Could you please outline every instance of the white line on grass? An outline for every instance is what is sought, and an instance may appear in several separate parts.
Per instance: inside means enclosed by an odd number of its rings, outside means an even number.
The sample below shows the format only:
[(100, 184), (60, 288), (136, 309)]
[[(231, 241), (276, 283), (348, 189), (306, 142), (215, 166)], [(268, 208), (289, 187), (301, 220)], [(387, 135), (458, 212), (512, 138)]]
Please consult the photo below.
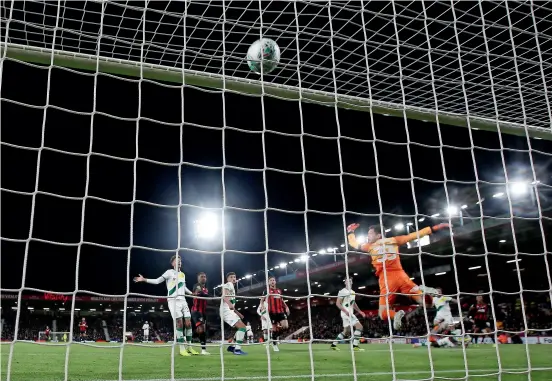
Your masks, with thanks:
[[(126, 381), (217, 381), (221, 379), (220, 377), (206, 377), (204, 378), (182, 378), (170, 380), (165, 378), (161, 379), (147, 379), (125, 380)], [(242, 376), (238, 377), (224, 377), (224, 380), (261, 380), (268, 379), (268, 376)], [(472, 373), (483, 373), (483, 375), (492, 375), (499, 374), (498, 369), (469, 369), (469, 375), (475, 375)], [(312, 378), (312, 374), (304, 375), (290, 375), (282, 376), (272, 375), (270, 379), (295, 379)], [(315, 372), (314, 377), (352, 377), (354, 373), (328, 374), (316, 374)], [(503, 369), (501, 374), (510, 373), (528, 373), (530, 369), (522, 368), (511, 368), (509, 369)], [(369, 373), (356, 373), (357, 376), (384, 376), (393, 374), (390, 372), (373, 372)], [(425, 371), (394, 372), (397, 375), (407, 375), (426, 374), (431, 372), (429, 370)], [(438, 370), (434, 373), (442, 373), (446, 374), (451, 373), (464, 373), (466, 369), (460, 369), (456, 370)], [(531, 371), (548, 371), (552, 370), (552, 367), (540, 367), (536, 368), (531, 368)], [(118, 381), (116, 380), (90, 380), (93, 381)]]

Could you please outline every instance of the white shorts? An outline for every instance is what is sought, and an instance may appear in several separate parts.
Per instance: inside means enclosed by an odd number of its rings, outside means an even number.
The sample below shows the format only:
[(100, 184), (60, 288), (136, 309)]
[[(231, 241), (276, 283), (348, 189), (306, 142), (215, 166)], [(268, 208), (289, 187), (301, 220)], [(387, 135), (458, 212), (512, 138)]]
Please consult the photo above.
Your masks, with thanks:
[(247, 337), (253, 337), (254, 336), (252, 331), (247, 331)]
[(145, 330), (143, 333), (144, 336), (149, 336), (149, 330)]
[(272, 324), (268, 315), (266, 314), (262, 316), (261, 317), (261, 327), (263, 331), (270, 330), (272, 330)]
[(178, 319), (183, 317), (186, 318), (191, 318), (191, 316), (188, 305), (186, 301), (187, 300), (175, 299), (177, 300), (172, 299), (168, 299), (168, 304), (169, 310), (173, 319)]
[(225, 309), (220, 312), (225, 323), (232, 327), (234, 327), (237, 322), (241, 320), (235, 312), (235, 311), (227, 309)]
[(350, 316), (348, 316), (343, 313), (342, 312), (341, 317), (343, 321), (343, 326), (344, 328), (352, 326), (356, 325), (359, 321), (357, 317), (353, 314), (352, 315), (352, 312)]
[(442, 323), (444, 323), (448, 325), (453, 325), (454, 323), (452, 315), (449, 311), (437, 311), (437, 313), (434, 319), (434, 325), (438, 325)]

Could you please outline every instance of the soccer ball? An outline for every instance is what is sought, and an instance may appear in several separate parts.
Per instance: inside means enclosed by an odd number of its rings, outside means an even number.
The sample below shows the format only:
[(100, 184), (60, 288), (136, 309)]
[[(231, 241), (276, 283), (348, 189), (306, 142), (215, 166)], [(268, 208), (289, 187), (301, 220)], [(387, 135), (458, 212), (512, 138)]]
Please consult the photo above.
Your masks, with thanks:
[(273, 71), (277, 66), (280, 60), (280, 49), (276, 42), (271, 39), (263, 38), (256, 41), (249, 47), (246, 58), (249, 67), (253, 72), (267, 74)]

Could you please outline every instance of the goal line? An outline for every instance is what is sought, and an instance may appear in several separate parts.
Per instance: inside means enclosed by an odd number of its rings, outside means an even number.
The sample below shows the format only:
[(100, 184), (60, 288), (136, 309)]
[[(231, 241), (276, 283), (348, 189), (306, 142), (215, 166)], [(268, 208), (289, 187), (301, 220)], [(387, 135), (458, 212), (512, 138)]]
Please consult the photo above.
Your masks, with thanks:
[[(183, 78), (186, 85), (198, 86), (257, 96), (264, 94), (287, 100), (299, 100), (333, 107), (337, 98), (337, 106), (342, 108), (387, 115), (403, 117), (405, 113), (407, 118), (424, 121), (435, 121), (437, 113), (433, 110), (419, 107), (407, 106), (403, 113), (403, 108), (402, 104), (374, 100), (324, 91), (302, 88), (266, 82), (186, 69), (182, 69), (147, 63), (65, 51), (18, 44), (8, 43), (0, 47), (0, 55), (9, 59), (38, 64), (50, 65), (53, 57), (53, 65), (57, 66), (95, 72), (98, 65), (98, 71), (103, 73), (155, 80), (182, 84)], [(498, 131), (513, 135), (523, 136), (527, 134), (531, 137), (552, 140), (551, 130), (546, 128), (502, 121), (470, 115), (468, 124), (468, 116), (460, 114), (438, 111), (439, 123), (455, 126), (476, 128), (491, 131)]]

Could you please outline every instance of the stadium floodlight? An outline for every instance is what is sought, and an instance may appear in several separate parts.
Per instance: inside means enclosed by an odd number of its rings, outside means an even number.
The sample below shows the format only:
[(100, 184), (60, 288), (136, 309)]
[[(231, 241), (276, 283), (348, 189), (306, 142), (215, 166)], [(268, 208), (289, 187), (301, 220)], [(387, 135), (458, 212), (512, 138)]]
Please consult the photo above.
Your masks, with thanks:
[(439, 276), (444, 275), (447, 273), (445, 272), (439, 272), (434, 274), (436, 275), (434, 276)]
[(343, 248), (345, 247), (345, 244), (341, 244), (340, 247)]
[(318, 287), (319, 288), (323, 285), (319, 284)]
[(326, 254), (326, 250), (324, 249), (320, 250), (317, 252), (320, 254)]
[(365, 289), (366, 286), (359, 286), (358, 289)]
[(446, 209), (447, 214), (450, 216), (454, 216), (458, 214), (459, 210), (457, 206), (453, 205), (449, 205)]
[(258, 274), (254, 273), (253, 276), (256, 276)]
[(388, 228), (389, 229), (385, 229), (385, 233), (389, 233), (392, 229)]
[(425, 221), (425, 217), (421, 217), (423, 218), (418, 219), (418, 222), (422, 222)]
[(414, 280), (416, 278), (414, 277), (410, 277), (410, 280)]
[(330, 247), (326, 249), (328, 253), (329, 252), (332, 252), (333, 250), (334, 249)]
[(250, 274), (246, 274), (245, 277), (247, 279), (249, 279), (253, 276)]
[(358, 276), (358, 273), (354, 273), (353, 275), (356, 276)]
[(503, 239), (498, 242), (500, 243), (505, 243), (506, 241), (507, 240)]
[(293, 261), (289, 261), (288, 264), (293, 264)]
[(315, 253), (311, 255), (313, 256), (311, 257), (315, 257), (319, 254)]
[(357, 242), (361, 244), (365, 243), (366, 237), (362, 235), (361, 235), (357, 237)]
[(491, 196), (494, 198), (500, 198), (504, 196), (504, 193), (503, 192), (499, 192), (494, 194)]
[(298, 292), (298, 289), (293, 290), (296, 292)]
[(522, 261), (522, 259), (512, 259), (514, 260), (509, 260), (505, 262), (507, 263), (514, 263)]
[(465, 204), (461, 206), (462, 211), (463, 210), (468, 208), (468, 205)]
[(308, 260), (309, 256), (307, 255), (302, 255), (300, 258), (300, 259), (302, 262), (306, 262)]
[(408, 226), (413, 226), (413, 223), (411, 222), (409, 222), (405, 225)]
[(512, 195), (517, 196), (521, 196), (527, 193), (529, 188), (528, 184), (524, 182), (512, 182), (509, 187), (512, 194)]
[(283, 262), (279, 264), (280, 268), (286, 268), (287, 267), (287, 263), (285, 262)]
[(329, 295), (331, 293), (328, 292), (326, 292), (322, 295)]
[(293, 261), (297, 263), (300, 262), (300, 258), (299, 260), (298, 258)]
[(433, 218), (435, 218), (440, 216), (440, 213), (436, 213), (430, 216)]
[(288, 289), (284, 289), (284, 292), (288, 291), (286, 290)]
[(481, 268), (483, 266), (472, 266), (474, 267), (469, 267), (468, 270), (476, 270)]
[(198, 219), (194, 221), (195, 234), (198, 238), (207, 240), (215, 238), (218, 234), (218, 217), (213, 213), (208, 212), (201, 215)]
[(316, 281), (315, 280), (314, 285), (317, 285), (319, 283)]
[(273, 268), (268, 269), (271, 271), (272, 271), (275, 269)]
[(399, 223), (395, 225), (394, 228), (395, 230), (400, 231), (404, 229), (404, 225), (403, 223)]

